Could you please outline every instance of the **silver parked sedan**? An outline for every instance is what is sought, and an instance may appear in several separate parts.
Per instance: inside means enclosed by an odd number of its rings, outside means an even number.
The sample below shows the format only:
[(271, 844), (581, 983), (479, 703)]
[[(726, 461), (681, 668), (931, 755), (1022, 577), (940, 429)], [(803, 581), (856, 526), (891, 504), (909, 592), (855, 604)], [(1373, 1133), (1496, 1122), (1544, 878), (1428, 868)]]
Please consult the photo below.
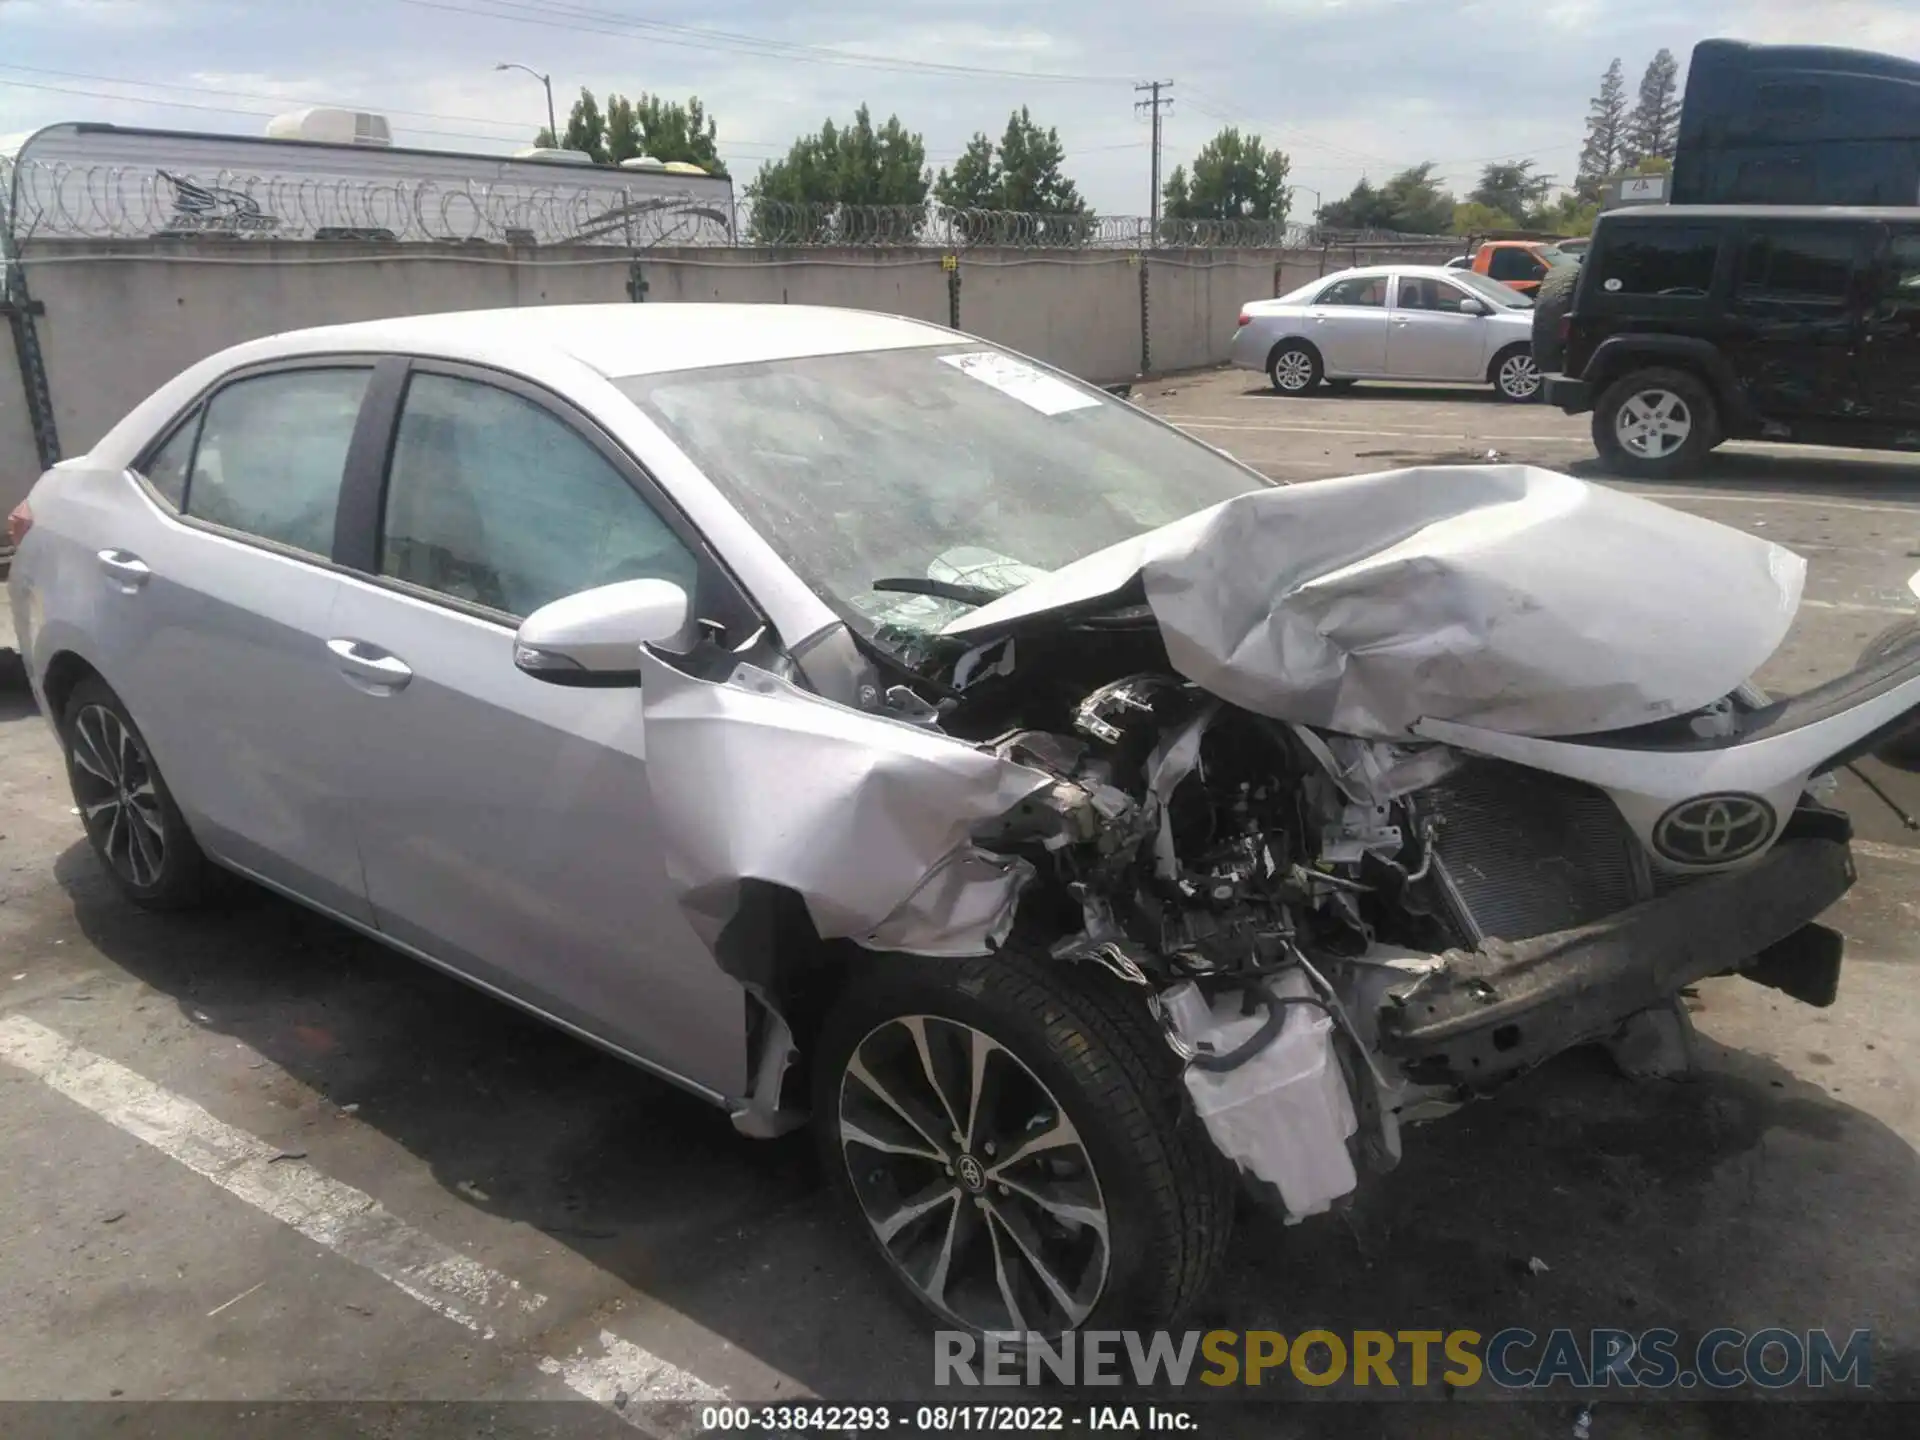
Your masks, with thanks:
[(1629, 1047), (1637, 1067), (1684, 1062), (1684, 985), (1737, 969), (1816, 1006), (1834, 999), (1841, 938), (1814, 921), (1852, 882), (1847, 823), (1813, 780), (1868, 747), (1901, 764), (1920, 708), (1920, 638), (1903, 630), (1824, 691), (1775, 704), (1746, 684), (1791, 624), (1805, 563), (1776, 544), (1570, 477), (1514, 465), (1411, 470), (1280, 487), (1127, 403), (979, 340), (908, 319), (788, 306), (620, 305), (401, 318), (271, 337), (213, 356), (158, 391), (91, 450), (42, 476), (16, 515), (11, 601), (29, 679), (59, 738), (88, 840), (125, 895), (152, 908), (203, 902), (242, 875), (530, 1010), (720, 1105), (752, 1136), (814, 1124), (832, 1182), (872, 1253), (943, 1325), (1036, 1332), (1164, 1321), (1202, 1297), (1226, 1254), (1237, 1176), (1294, 1219), (1320, 1214), (1401, 1155), (1401, 1132), (1584, 1040)]
[(1233, 365), (1266, 373), (1277, 393), (1290, 396), (1307, 394), (1322, 384), (1343, 389), (1360, 380), (1489, 383), (1504, 399), (1522, 403), (1535, 399), (1541, 382), (1531, 354), (1532, 300), (1508, 287), (1467, 270), (1442, 266), (1388, 266), (1354, 269), (1323, 277), (1280, 298), (1249, 302), (1241, 310), (1230, 353)]

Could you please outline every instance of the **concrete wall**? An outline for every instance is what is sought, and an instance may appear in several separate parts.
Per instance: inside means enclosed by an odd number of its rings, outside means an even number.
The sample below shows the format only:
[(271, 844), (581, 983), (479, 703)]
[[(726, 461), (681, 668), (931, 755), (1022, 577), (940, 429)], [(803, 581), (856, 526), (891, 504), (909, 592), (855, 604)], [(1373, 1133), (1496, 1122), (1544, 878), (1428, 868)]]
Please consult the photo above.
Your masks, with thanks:
[[(526, 251), (457, 247), (364, 247), (332, 243), (222, 241), (203, 238), (130, 247), (118, 242), (31, 242), (23, 254), (32, 295), (46, 307), (37, 321), (64, 454), (81, 454), (128, 410), (181, 369), (229, 345), (285, 330), (402, 314), (541, 304), (628, 302), (629, 256), (602, 248)], [(1141, 369), (1141, 264), (1149, 266), (1152, 368), (1162, 371), (1221, 362), (1242, 302), (1302, 283), (1326, 263), (1320, 252), (1054, 252), (984, 249), (964, 252), (959, 263), (961, 328), (1100, 383), (1130, 379)], [(647, 302), (717, 301), (838, 305), (897, 313), (944, 325), (950, 314), (949, 278), (938, 251), (659, 249), (638, 256)], [(10, 344), (0, 343), (0, 487), (13, 475), (39, 471)]]
[[(0, 318), (0, 521), (24, 496), (40, 472), (40, 468), (9, 325)], [(5, 546), (4, 535), (0, 533), (0, 550)], [(0, 610), (7, 608), (0, 601)]]

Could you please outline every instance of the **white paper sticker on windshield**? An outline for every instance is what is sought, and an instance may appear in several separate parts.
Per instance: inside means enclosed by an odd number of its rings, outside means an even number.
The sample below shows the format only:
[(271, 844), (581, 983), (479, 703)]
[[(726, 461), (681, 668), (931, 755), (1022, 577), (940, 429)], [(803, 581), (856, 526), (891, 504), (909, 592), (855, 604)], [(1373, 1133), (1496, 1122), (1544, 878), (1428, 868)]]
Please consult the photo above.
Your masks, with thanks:
[(965, 374), (1018, 400), (1044, 415), (1053, 416), (1079, 409), (1095, 407), (1100, 403), (1097, 397), (1083, 393), (1059, 379), (1000, 352), (984, 351), (942, 356), (941, 360)]

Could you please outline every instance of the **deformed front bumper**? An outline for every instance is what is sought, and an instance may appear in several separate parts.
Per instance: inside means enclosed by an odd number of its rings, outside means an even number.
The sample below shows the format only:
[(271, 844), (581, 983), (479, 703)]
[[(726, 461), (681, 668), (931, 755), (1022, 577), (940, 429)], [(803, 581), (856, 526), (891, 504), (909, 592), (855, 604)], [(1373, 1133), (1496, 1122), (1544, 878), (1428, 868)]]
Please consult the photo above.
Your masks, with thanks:
[(1390, 993), (1378, 1017), (1381, 1048), (1416, 1082), (1478, 1087), (1539, 1063), (1567, 1047), (1608, 1035), (1631, 1015), (1668, 1000), (1679, 988), (1711, 975), (1739, 971), (1812, 1001), (1830, 1000), (1840, 938), (1812, 922), (1851, 888), (1856, 874), (1846, 841), (1825, 837), (1785, 839), (1757, 864), (1739, 872), (1702, 878), (1596, 923), (1520, 941), (1489, 941), (1473, 951), (1447, 951), (1441, 967)]

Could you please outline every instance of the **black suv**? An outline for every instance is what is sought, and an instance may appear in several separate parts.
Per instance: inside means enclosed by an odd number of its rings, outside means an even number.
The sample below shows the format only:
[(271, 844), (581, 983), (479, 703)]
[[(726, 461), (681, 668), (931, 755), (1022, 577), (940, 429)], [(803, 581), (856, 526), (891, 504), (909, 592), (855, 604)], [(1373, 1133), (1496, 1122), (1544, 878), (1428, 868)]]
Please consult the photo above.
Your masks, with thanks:
[(1614, 211), (1600, 217), (1559, 334), (1535, 334), (1546, 399), (1568, 413), (1593, 412), (1593, 442), (1609, 468), (1626, 475), (1655, 479), (1687, 472), (1713, 447), (1732, 438), (1920, 451), (1920, 209), (1723, 206), (1663, 206)]

